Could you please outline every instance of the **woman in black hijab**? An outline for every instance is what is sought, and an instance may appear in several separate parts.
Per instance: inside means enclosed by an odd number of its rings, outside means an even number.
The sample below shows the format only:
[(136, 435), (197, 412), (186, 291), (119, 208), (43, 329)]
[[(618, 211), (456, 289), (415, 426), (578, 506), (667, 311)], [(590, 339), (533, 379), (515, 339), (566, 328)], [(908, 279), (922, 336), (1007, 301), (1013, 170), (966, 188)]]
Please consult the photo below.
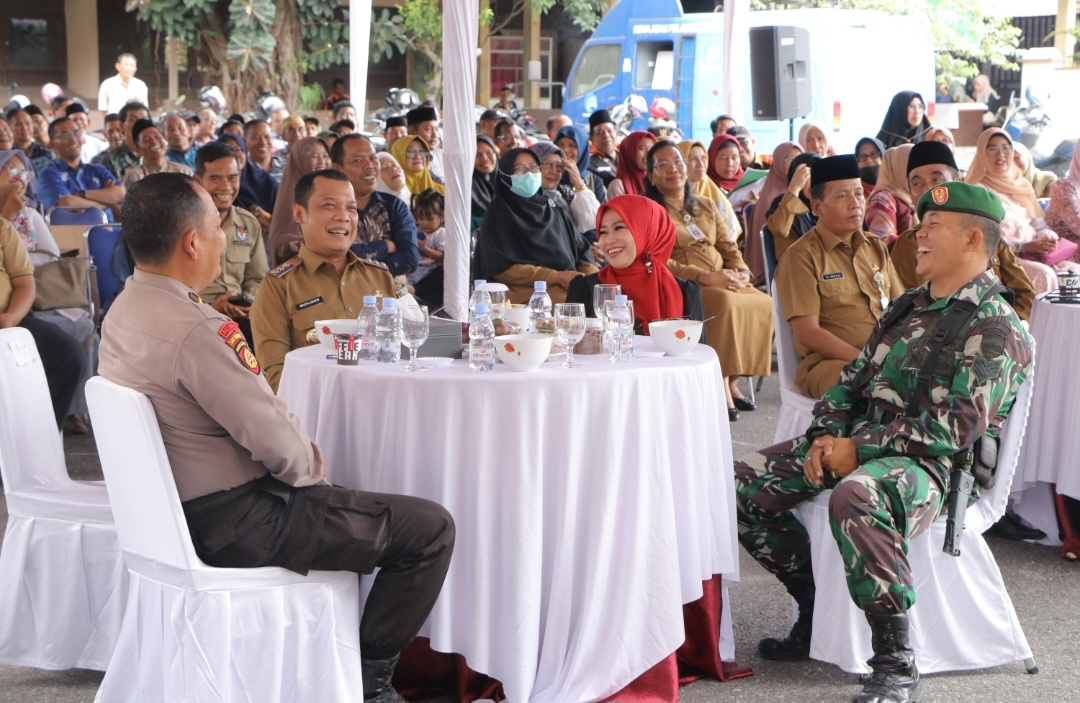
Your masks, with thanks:
[(509, 300), (514, 303), (525, 303), (532, 296), (534, 281), (546, 281), (548, 293), (554, 303), (563, 302), (570, 282), (575, 276), (596, 271), (588, 240), (577, 231), (568, 214), (543, 193), (541, 188), (540, 161), (531, 149), (514, 148), (501, 156), (495, 176), (495, 196), (485, 213), (478, 237), (475, 266), (475, 277), (502, 282), (509, 287)]
[(479, 227), (485, 213), (495, 195), (495, 174), (497, 167), (498, 153), (492, 140), (484, 135), (477, 135), (477, 148), (472, 179), (472, 186), (471, 231), (475, 231)]
[(882, 142), (886, 149), (906, 144), (922, 142), (931, 125), (925, 113), (925, 102), (919, 93), (912, 91), (901, 91), (894, 96), (877, 137)]

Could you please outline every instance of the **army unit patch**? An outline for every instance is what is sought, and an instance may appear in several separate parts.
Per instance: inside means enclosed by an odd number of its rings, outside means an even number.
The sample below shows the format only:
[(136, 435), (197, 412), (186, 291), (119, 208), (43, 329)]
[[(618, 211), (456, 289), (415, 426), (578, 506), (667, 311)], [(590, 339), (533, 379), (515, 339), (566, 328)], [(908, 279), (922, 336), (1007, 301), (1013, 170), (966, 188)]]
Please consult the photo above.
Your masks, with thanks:
[(942, 186), (932, 189), (931, 196), (936, 205), (943, 205), (948, 201), (949, 195), (948, 189)]
[(261, 374), (261, 369), (255, 356), (248, 345), (246, 340), (238, 325), (235, 321), (230, 321), (222, 325), (218, 332), (228, 346), (233, 349), (244, 366), (257, 375)]

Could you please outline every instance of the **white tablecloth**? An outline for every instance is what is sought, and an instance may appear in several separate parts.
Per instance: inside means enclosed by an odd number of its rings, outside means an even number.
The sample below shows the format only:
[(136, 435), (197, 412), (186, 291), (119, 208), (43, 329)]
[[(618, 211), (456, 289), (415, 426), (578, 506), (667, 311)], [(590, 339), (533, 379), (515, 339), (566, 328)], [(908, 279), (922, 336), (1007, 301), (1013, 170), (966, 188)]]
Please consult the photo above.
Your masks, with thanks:
[(1012, 491), (1016, 512), (1049, 535), (1048, 543), (1059, 544), (1057, 525), (1048, 484), (1056, 484), (1059, 493), (1080, 499), (1080, 355), (1080, 305), (1052, 303), (1038, 298), (1033, 307), (1029, 330), (1036, 341), (1036, 362), (1035, 383), (1030, 414)]
[[(578, 356), (584, 367), (566, 370), (550, 362), (534, 373), (514, 373), (500, 363), (494, 373), (472, 373), (463, 361), (417, 373), (368, 361), (355, 367), (337, 366), (319, 346), (297, 350), (287, 355), (279, 392), (325, 453), (330, 479), (341, 486), (426, 497), (449, 508), (457, 523), (456, 551), (441, 596), (421, 634), (430, 637), (432, 649), (464, 655), (470, 668), (500, 680), (509, 701), (558, 702), (595, 700), (616, 692), (677, 649), (684, 640), (682, 605), (702, 596), (702, 582), (719, 573), (734, 581), (738, 571), (731, 449), (719, 362), (711, 348), (699, 344), (693, 353), (678, 358), (636, 358), (628, 365), (611, 365), (601, 356)], [(649, 339), (638, 337), (638, 347), (652, 347)]]

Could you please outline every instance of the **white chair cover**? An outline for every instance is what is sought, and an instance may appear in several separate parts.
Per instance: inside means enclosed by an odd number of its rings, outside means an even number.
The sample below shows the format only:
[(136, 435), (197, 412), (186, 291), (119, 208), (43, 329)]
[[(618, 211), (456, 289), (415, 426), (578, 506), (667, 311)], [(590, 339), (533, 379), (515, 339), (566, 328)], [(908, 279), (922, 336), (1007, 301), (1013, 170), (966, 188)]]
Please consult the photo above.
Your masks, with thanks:
[[(1000, 437), (999, 461), (996, 484), (968, 509), (958, 558), (942, 552), (945, 529), (944, 512), (927, 531), (909, 542), (909, 556), (917, 600), (909, 612), (912, 645), (920, 673), (988, 668), (1023, 659), (1033, 669), (1032, 654), (992, 553), (981, 534), (1004, 514), (1027, 422), (1034, 375), (1023, 383)], [(810, 656), (856, 674), (870, 671), (865, 662), (872, 656), (870, 631), (863, 612), (854, 605), (848, 593), (841, 556), (829, 525), (829, 490), (793, 511), (810, 533), (813, 570), (817, 586)]]
[(774, 325), (776, 332), (776, 344), (781, 401), (781, 408), (774, 437), (774, 444), (805, 434), (813, 419), (813, 409), (817, 401), (806, 396), (795, 386), (794, 379), (799, 362), (794, 346), (790, 326), (785, 317), (777, 294), (775, 280), (770, 286), (774, 312)]
[(56, 670), (79, 668), (104, 670), (119, 637), (128, 580), (121, 556), (104, 483), (70, 480), (42, 364), (32, 335), (19, 327), (0, 330), (0, 465), (9, 516), (0, 557), (0, 663)]
[(120, 639), (95, 700), (110, 703), (173, 703), (181, 701), (286, 703), (309, 701), (350, 703), (362, 699), (359, 641), (359, 589), (357, 576), (350, 572), (310, 572), (306, 577), (280, 568), (222, 569), (205, 566), (195, 555), (152, 404), (146, 396), (97, 376), (87, 383), (87, 396), (106, 480), (109, 485), (123, 559), (131, 572), (131, 584)]

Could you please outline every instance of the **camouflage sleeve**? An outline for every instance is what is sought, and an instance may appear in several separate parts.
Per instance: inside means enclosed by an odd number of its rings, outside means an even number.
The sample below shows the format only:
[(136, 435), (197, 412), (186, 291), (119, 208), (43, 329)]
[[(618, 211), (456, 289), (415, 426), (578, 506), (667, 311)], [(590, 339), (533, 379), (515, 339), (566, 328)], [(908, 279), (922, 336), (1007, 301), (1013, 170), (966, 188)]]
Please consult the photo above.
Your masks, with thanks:
[(930, 457), (948, 456), (971, 444), (985, 432), (995, 418), (1006, 415), (1019, 388), (1030, 372), (1032, 357), (1032, 342), (1015, 317), (989, 302), (992, 314), (984, 317), (971, 328), (962, 352), (958, 353), (951, 381), (943, 378), (931, 387), (930, 397), (924, 398), (918, 418), (901, 417), (886, 425), (866, 423), (852, 436), (860, 463), (877, 458), (900, 455)]
[[(880, 360), (876, 358), (882, 332), (880, 320), (875, 326), (866, 344), (855, 359), (844, 366), (838, 383), (828, 390), (823, 397), (815, 406), (810, 432), (815, 433), (821, 430), (836, 437), (848, 437), (856, 420), (864, 416), (867, 408), (866, 396), (863, 392), (864, 379), (872, 377), (880, 366)], [(868, 350), (875, 350), (873, 357)]]

